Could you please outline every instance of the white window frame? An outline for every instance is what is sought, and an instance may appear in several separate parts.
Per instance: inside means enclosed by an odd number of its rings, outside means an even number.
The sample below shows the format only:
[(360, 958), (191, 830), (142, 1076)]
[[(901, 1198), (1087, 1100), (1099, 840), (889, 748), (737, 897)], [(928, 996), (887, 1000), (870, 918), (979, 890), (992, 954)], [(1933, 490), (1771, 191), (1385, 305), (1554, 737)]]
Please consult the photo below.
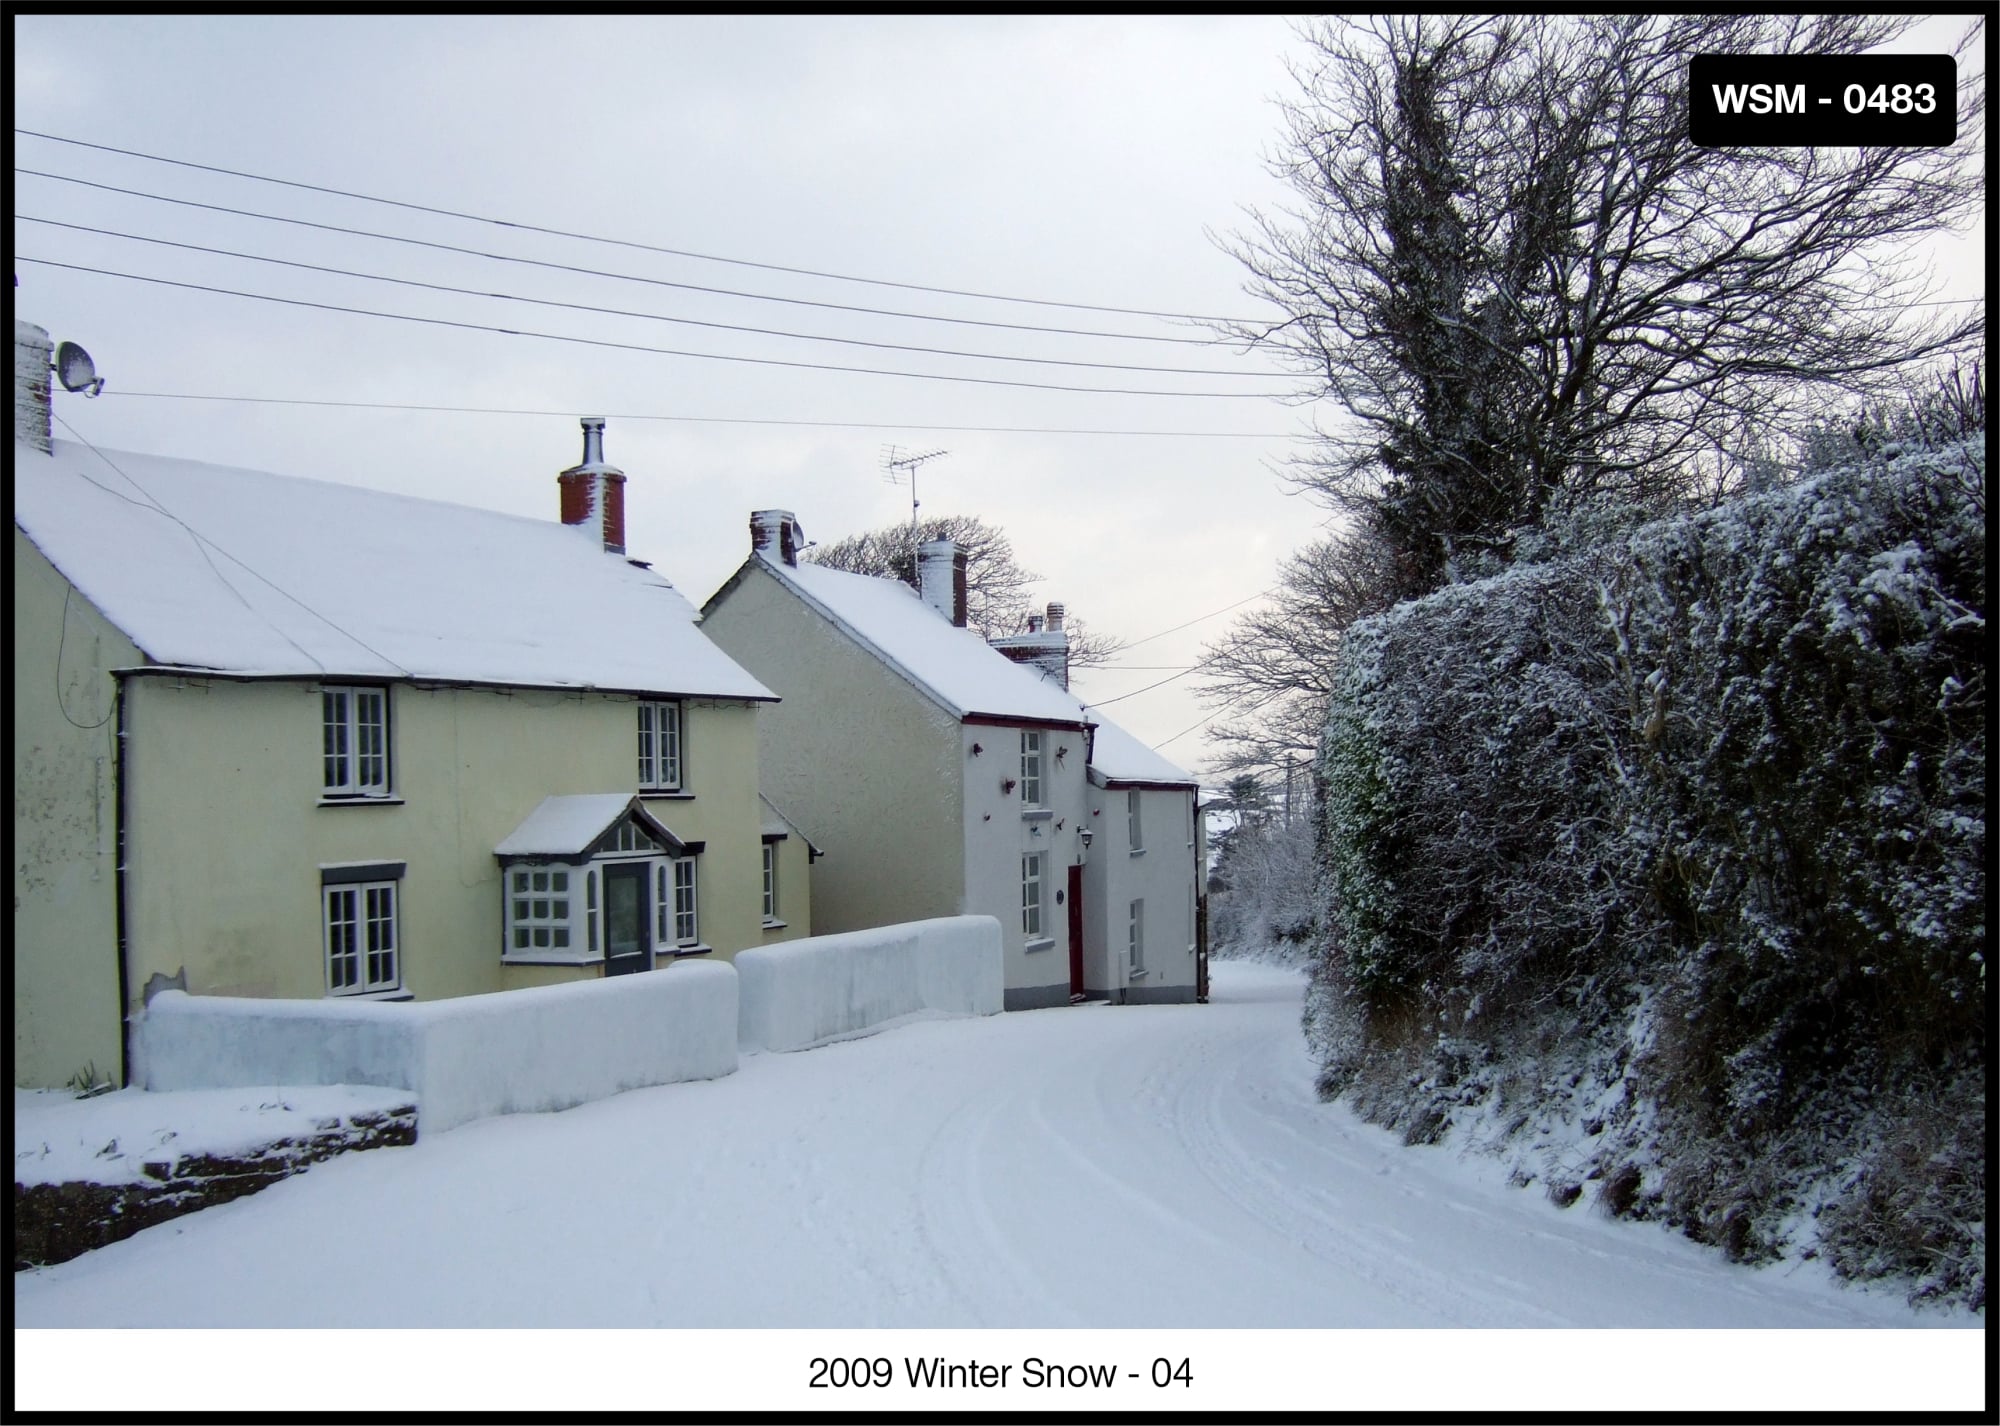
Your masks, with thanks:
[(638, 786), (642, 791), (677, 792), (684, 788), (684, 728), (682, 703), (675, 701), (641, 701), (635, 715), (638, 743)]
[(697, 858), (691, 856), (672, 860), (672, 945), (683, 948), (701, 944), (699, 935), (698, 878)]
[[(595, 885), (584, 868), (564, 863), (525, 863), (511, 863), (505, 871), (503, 945), (508, 959), (569, 961), (586, 959), (590, 952), (577, 944), (578, 910), (583, 910), (586, 942), (594, 944), (596, 937)], [(586, 882), (581, 888), (576, 884), (580, 877)], [(524, 934), (529, 944), (519, 944)]]
[(1030, 940), (1041, 939), (1045, 934), (1042, 924), (1043, 899), (1042, 894), (1043, 866), (1043, 853), (1025, 853), (1022, 858), (1022, 928), (1024, 937)]
[(1040, 729), (1024, 729), (1021, 733), (1021, 793), (1023, 804), (1029, 807), (1040, 807), (1042, 803), (1043, 779), (1043, 735)]
[(329, 996), (366, 996), (401, 990), (398, 882), (387, 880), (327, 884), (322, 887), (323, 953)]
[(1144, 956), (1144, 927), (1143, 898), (1131, 900), (1128, 917), (1128, 978), (1137, 978), (1146, 975)]
[(322, 687), (322, 797), (328, 799), (348, 800), (391, 797), (389, 689), (382, 685), (327, 685)]
[(766, 925), (774, 924), (779, 920), (778, 869), (778, 844), (772, 841), (762, 842), (762, 919)]
[(1132, 788), (1128, 790), (1127, 820), (1128, 824), (1128, 845), (1131, 852), (1136, 854), (1145, 850), (1143, 838), (1143, 796), (1140, 789)]

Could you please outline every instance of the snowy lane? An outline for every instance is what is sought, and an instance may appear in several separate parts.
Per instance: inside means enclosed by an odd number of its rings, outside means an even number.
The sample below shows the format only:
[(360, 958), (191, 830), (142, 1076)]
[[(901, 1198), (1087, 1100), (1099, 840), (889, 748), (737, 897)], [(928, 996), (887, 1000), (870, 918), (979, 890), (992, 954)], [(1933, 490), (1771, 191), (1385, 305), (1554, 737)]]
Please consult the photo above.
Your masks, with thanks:
[(252, 1197), (155, 1228), (65, 1265), (15, 1275), (16, 1317), (21, 1326), (1424, 1327), (1965, 1325), (1968, 1319), (1913, 1314), (1896, 1295), (1834, 1289), (1815, 1270), (1747, 1271), (1658, 1227), (1621, 1223), (1505, 1185), (1496, 1166), (1439, 1148), (1414, 1149), (1312, 1096), (1312, 1067), (1298, 1034), (1299, 977), (1270, 968), (1223, 963), (1210, 1006), (1087, 1007), (908, 1025), (801, 1054), (752, 1056), (728, 1079), (637, 1091), (559, 1114), (490, 1119), (397, 1148), (338, 1159)]

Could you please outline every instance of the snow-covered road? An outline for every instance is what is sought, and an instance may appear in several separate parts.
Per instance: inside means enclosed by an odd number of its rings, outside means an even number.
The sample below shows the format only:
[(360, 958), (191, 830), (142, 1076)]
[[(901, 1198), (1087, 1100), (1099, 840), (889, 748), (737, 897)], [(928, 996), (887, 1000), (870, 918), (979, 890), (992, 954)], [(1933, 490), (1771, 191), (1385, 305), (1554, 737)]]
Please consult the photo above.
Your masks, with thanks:
[(399, 1148), (347, 1156), (251, 1197), (14, 1280), (18, 1326), (1350, 1327), (1967, 1325), (1909, 1310), (1895, 1293), (1839, 1290), (1812, 1267), (1751, 1272), (1655, 1226), (1612, 1222), (1583, 1202), (1559, 1210), (1537, 1189), (1508, 1188), (1494, 1165), (1441, 1148), (1413, 1149), (1311, 1094), (1311, 1066), (1298, 1032), (1299, 976), (1267, 966), (1219, 964), (1210, 1006), (1077, 1008), (902, 1025), (879, 1035), (799, 1054), (750, 1056), (729, 1079), (637, 1091), (563, 1113), (485, 1120)]

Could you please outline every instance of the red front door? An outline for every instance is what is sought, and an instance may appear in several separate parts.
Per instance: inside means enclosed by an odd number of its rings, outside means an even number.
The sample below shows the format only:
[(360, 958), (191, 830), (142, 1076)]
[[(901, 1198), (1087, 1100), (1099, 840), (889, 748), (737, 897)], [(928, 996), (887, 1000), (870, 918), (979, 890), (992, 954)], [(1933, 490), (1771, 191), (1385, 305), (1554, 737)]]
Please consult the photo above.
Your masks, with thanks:
[(1067, 900), (1067, 912), (1069, 947), (1070, 993), (1073, 1000), (1084, 995), (1083, 961), (1083, 868), (1077, 864), (1068, 867)]

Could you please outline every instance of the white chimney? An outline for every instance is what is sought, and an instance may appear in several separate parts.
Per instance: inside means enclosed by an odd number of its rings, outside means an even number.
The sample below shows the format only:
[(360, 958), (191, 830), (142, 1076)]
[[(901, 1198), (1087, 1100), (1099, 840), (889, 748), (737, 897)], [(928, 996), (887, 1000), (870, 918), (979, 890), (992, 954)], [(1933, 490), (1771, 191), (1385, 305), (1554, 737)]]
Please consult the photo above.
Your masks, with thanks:
[(792, 511), (770, 509), (751, 512), (750, 527), (753, 551), (759, 551), (789, 566), (797, 566), (799, 554), (807, 545), (801, 528)]
[(967, 592), (966, 553), (956, 549), (953, 541), (947, 539), (927, 542), (918, 546), (919, 595), (922, 599), (955, 626), (965, 628)]
[(16, 319), (15, 412), (15, 439), (27, 442), (46, 454), (52, 451), (51, 402), (50, 382), (52, 343), (48, 333), (38, 325)]
[(990, 645), (1012, 661), (1033, 667), (1064, 689), (1068, 688), (1069, 660), (1069, 637), (1064, 628), (1065, 606), (1060, 603), (1049, 603), (1045, 615), (1028, 615), (1027, 633), (991, 639)]

